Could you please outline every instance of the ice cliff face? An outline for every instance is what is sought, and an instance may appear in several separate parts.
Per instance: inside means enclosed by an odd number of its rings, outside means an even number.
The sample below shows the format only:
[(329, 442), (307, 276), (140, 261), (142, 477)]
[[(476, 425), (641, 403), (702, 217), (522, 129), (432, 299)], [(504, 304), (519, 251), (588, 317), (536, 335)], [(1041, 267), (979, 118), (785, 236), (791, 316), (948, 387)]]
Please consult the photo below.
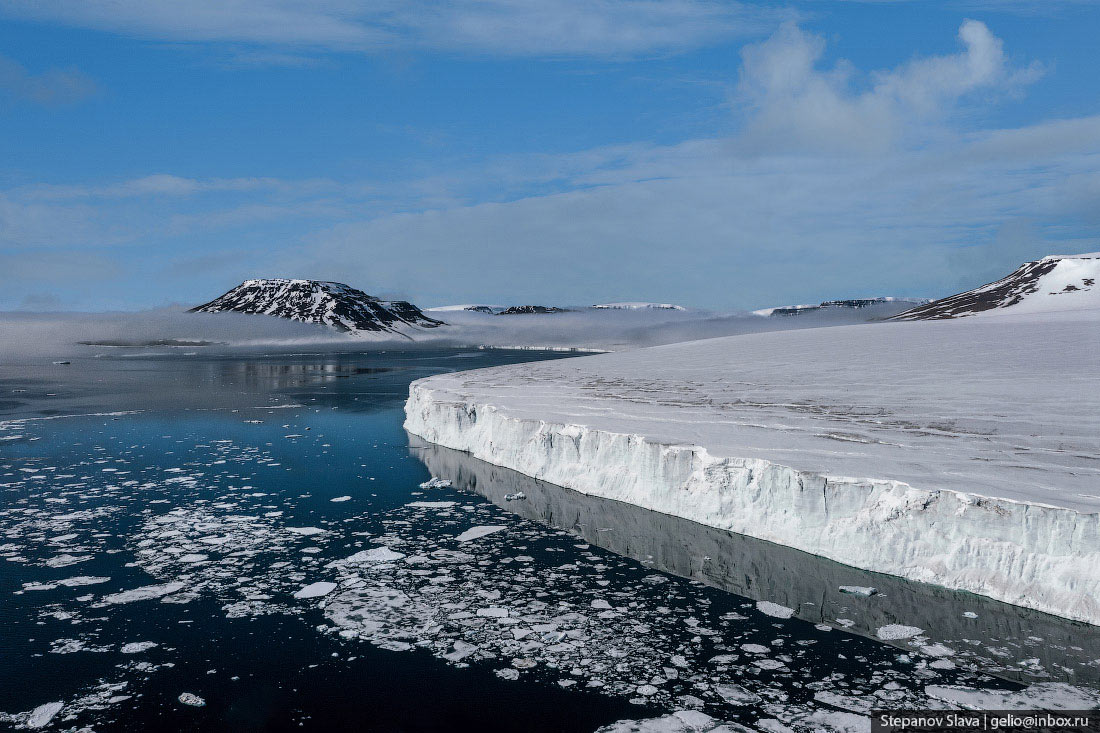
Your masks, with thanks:
[(213, 301), (193, 308), (191, 312), (217, 312), (232, 311), (241, 313), (270, 315), (308, 323), (323, 324), (344, 332), (368, 332), (405, 333), (410, 330), (440, 327), (444, 322), (427, 317), (417, 306), (405, 301), (383, 301), (342, 283), (297, 279), (255, 279), (246, 281)]
[(1100, 625), (1100, 514), (1084, 515), (1068, 509), (940, 491), (921, 490), (900, 482), (823, 476), (758, 459), (717, 458), (702, 447), (655, 442), (638, 435), (612, 433), (581, 426), (509, 417), (490, 405), (474, 403), (448, 390), (433, 389), (430, 379), (413, 383), (406, 409), (406, 429), (430, 441), (470, 453), (476, 458), (584, 493), (625, 502), (722, 529), (777, 543), (860, 568), (967, 591), (1076, 620)]
[(1049, 256), (1023, 265), (1006, 277), (975, 289), (938, 300), (894, 316), (894, 320), (930, 320), (955, 318), (983, 313), (1029, 313), (1100, 309), (1100, 252), (1069, 256)]

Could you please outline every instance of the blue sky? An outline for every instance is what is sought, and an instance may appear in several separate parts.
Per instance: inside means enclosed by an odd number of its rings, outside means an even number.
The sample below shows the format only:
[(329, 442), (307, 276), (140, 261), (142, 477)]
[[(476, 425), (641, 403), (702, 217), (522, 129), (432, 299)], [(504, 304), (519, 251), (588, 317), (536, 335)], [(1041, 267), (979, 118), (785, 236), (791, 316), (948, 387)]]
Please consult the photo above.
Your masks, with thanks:
[(1100, 6), (1072, 1), (739, 3), (714, 0), (568, 0), (362, 1), (216, 0), (0, 0), (0, 309), (135, 309), (205, 301), (248, 277), (297, 276), (340, 280), (378, 295), (407, 297), (423, 305), (466, 302), (579, 304), (615, 300), (660, 300), (727, 310), (873, 294), (939, 296), (975, 285), (1042, 254), (1100, 250)]

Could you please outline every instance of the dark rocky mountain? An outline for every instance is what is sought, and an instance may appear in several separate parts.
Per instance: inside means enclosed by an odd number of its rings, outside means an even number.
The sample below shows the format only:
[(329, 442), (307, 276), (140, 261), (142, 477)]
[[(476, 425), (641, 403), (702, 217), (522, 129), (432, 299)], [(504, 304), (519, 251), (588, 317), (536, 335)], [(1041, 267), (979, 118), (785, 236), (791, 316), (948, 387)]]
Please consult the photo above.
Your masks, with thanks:
[(377, 332), (407, 335), (406, 331), (425, 328), (434, 328), (445, 324), (441, 321), (428, 317), (416, 306), (406, 301), (384, 301), (342, 283), (299, 279), (255, 279), (246, 281), (214, 300), (191, 309), (191, 312), (234, 312), (275, 316), (308, 323), (323, 324), (344, 332)]
[(498, 313), (497, 315), (537, 314), (547, 314), (569, 312), (569, 309), (551, 306), (531, 305), (524, 305), (520, 306), (512, 306)]
[(851, 310), (874, 309), (873, 317), (884, 318), (909, 309), (916, 305), (929, 303), (931, 299), (919, 298), (872, 297), (870, 298), (834, 300), (820, 302), (816, 305), (801, 305), (777, 307), (755, 311), (758, 315), (773, 316), (795, 316), (824, 311), (847, 309)]
[(975, 289), (947, 297), (916, 307), (894, 316), (891, 320), (937, 320), (963, 317), (991, 311), (1007, 311), (1027, 313), (1100, 308), (1100, 252), (1069, 256), (1049, 256), (1022, 265), (1006, 277)]

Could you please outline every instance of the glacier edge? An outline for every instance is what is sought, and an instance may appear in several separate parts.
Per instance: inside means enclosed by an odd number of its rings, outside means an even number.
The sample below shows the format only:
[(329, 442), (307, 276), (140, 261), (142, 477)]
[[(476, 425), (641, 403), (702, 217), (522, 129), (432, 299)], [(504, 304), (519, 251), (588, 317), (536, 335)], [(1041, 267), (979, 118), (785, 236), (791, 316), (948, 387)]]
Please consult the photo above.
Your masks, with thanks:
[(1008, 603), (1100, 626), (1100, 551), (1085, 548), (1100, 548), (1100, 514), (1079, 512), (1072, 509), (945, 490), (923, 490), (898, 481), (830, 476), (800, 470), (758, 458), (717, 457), (701, 446), (655, 442), (643, 436), (511, 416), (491, 405), (436, 386), (431, 377), (413, 382), (406, 406), (405, 428), (428, 441), (468, 453), (481, 460), (587, 494), (620, 501), (790, 547), (858, 568), (983, 595)]

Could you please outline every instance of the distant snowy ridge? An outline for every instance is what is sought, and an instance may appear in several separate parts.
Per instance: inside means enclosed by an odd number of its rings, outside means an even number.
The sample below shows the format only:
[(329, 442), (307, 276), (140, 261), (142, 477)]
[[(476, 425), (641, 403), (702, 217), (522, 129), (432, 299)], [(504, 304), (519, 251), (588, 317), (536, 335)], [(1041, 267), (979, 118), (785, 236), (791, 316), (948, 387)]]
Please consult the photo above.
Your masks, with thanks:
[(1006, 277), (978, 288), (934, 301), (894, 316), (892, 320), (934, 320), (955, 318), (980, 314), (1029, 313), (1100, 309), (1100, 252), (1076, 255), (1052, 255), (1022, 265)]
[(1100, 500), (1095, 491), (1100, 472), (1094, 461), (1100, 427), (1099, 362), (1100, 316), (977, 319), (954, 322), (862, 325), (753, 334), (558, 361), (441, 375), (413, 382), (406, 406), (406, 429), (422, 438), (551, 483), (777, 543), (857, 567), (980, 594), (1013, 604), (1100, 626)]
[(496, 315), (528, 315), (535, 314), (537, 315), (563, 313), (570, 312), (570, 309), (554, 306), (530, 305), (522, 305), (509, 307), (497, 313)]
[(863, 309), (878, 306), (895, 305), (900, 309), (931, 302), (931, 298), (911, 298), (886, 296), (888, 297), (875, 297), (824, 301), (818, 304), (793, 305), (768, 308), (753, 311), (754, 315), (765, 316), (788, 316), (832, 309)]
[(589, 307), (594, 309), (609, 310), (670, 310), (685, 311), (685, 307), (678, 305), (666, 303), (638, 302), (618, 302), (616, 303), (595, 304)]
[(232, 312), (269, 315), (302, 322), (326, 325), (344, 332), (370, 332), (398, 334), (408, 336), (410, 331), (441, 326), (443, 322), (426, 316), (418, 307), (406, 301), (384, 301), (342, 283), (301, 279), (250, 279), (214, 300), (191, 309), (191, 312)]
[(466, 311), (493, 314), (504, 309), (504, 306), (479, 304), (460, 304), (456, 305), (436, 306), (423, 309), (430, 312), (453, 312)]

